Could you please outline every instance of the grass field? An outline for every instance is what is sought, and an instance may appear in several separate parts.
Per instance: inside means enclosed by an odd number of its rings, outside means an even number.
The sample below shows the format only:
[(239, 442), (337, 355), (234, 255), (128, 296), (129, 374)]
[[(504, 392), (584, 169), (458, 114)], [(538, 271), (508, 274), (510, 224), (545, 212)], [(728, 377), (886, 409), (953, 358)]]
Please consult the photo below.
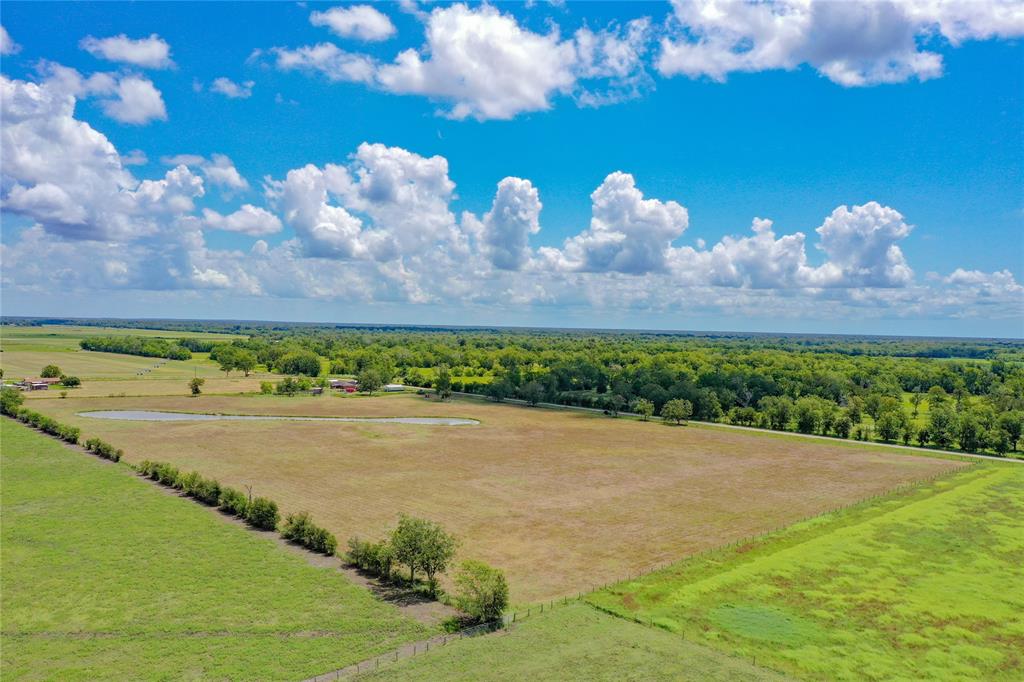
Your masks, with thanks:
[[(245, 378), (239, 371), (226, 376), (206, 353), (194, 353), (192, 359), (184, 361), (80, 350), (79, 340), (88, 335), (130, 335), (175, 338), (193, 337), (214, 340), (230, 340), (239, 337), (230, 335), (112, 328), (61, 326), (19, 327), (7, 325), (0, 327), (0, 363), (6, 381), (38, 376), (44, 365), (57, 364), (65, 374), (79, 377), (84, 382), (80, 388), (68, 389), (69, 396), (88, 397), (119, 395), (185, 395), (189, 394), (188, 381), (197, 376), (205, 379), (204, 393), (258, 392), (261, 380), (280, 380), (280, 376), (257, 371)], [(28, 400), (60, 399), (61, 386), (53, 386), (50, 390), (25, 393)]]
[(424, 655), (404, 660), (373, 673), (361, 675), (360, 680), (467, 680), (496, 681), (538, 679), (576, 680), (674, 680), (748, 682), (788, 679), (784, 676), (754, 666), (750, 663), (680, 639), (660, 629), (645, 627), (601, 612), (580, 602), (516, 623), (510, 632), (458, 641)]
[(124, 465), (114, 465), (73, 450), (8, 419), (0, 417), (2, 517), (2, 642), (0, 676), (5, 680), (189, 679), (294, 680), (352, 663), (428, 634), (423, 626), (406, 619), (337, 572), (316, 568), (267, 540), (217, 518), (215, 512), (170, 495), (133, 476)]
[(692, 641), (710, 644), (808, 679), (871, 680), (1024, 680), (1024, 492), (1024, 467), (984, 464), (905, 494), (797, 525), (769, 539), (700, 559), (591, 595), (590, 602), (628, 617), (655, 623)]
[[(461, 556), (483, 559), (508, 571), (514, 601), (519, 603), (576, 593), (640, 570), (745, 537), (955, 467), (960, 463), (858, 446), (713, 428), (683, 427), (466, 400), (440, 404), (407, 394), (374, 398), (231, 396), (68, 399), (39, 402), (39, 409), (125, 449), (128, 460), (166, 460), (184, 469), (195, 469), (232, 486), (252, 485), (255, 492), (276, 499), (285, 511), (306, 510), (343, 541), (352, 534), (375, 537), (394, 525), (401, 511), (439, 521), (462, 539)], [(290, 422), (121, 422), (77, 417), (77, 411), (94, 409), (151, 409), (263, 414), (472, 417), (482, 424), (462, 427)]]

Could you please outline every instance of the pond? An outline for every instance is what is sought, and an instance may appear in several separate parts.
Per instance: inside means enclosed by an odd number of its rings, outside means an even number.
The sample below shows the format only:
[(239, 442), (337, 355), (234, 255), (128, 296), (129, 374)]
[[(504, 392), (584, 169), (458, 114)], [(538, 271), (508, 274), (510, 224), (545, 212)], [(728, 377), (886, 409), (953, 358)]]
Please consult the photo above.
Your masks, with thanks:
[(237, 421), (265, 421), (274, 420), (379, 423), (397, 423), (402, 424), (456, 426), (479, 424), (478, 420), (459, 418), (417, 417), (321, 417), (299, 416), (257, 415), (230, 415), (138, 410), (104, 410), (78, 413), (78, 416), (103, 419), (138, 421), (216, 421), (220, 420)]

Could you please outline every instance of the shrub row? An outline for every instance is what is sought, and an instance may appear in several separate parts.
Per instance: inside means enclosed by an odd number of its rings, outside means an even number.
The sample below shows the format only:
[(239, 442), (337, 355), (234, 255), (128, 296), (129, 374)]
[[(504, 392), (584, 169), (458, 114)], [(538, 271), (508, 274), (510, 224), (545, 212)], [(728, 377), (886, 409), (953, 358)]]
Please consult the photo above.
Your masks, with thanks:
[(333, 556), (337, 548), (337, 541), (334, 535), (325, 529), (315, 525), (306, 511), (298, 514), (289, 514), (282, 529), (281, 533), (284, 538), (303, 545), (311, 550)]
[(218, 507), (222, 510), (243, 519), (256, 528), (267, 530), (276, 530), (280, 516), (276, 503), (266, 498), (258, 497), (250, 501), (244, 494), (233, 488), (221, 486), (218, 481), (202, 477), (198, 472), (183, 473), (170, 464), (145, 460), (135, 467), (138, 472), (163, 485), (177, 489), (205, 504)]
[(98, 438), (91, 438), (86, 441), (84, 445), (86, 449), (102, 457), (115, 462), (120, 461), (123, 455), (123, 450), (116, 448), (108, 443)]
[(17, 411), (15, 416), (21, 421), (69, 443), (77, 444), (80, 436), (80, 429), (72, 426), (63, 424), (52, 418), (27, 408), (24, 408)]
[(377, 542), (373, 542), (362, 540), (357, 537), (353, 537), (348, 540), (348, 551), (347, 558), (349, 562), (366, 571), (384, 578), (390, 578), (395, 558), (393, 548), (389, 540), (385, 539)]

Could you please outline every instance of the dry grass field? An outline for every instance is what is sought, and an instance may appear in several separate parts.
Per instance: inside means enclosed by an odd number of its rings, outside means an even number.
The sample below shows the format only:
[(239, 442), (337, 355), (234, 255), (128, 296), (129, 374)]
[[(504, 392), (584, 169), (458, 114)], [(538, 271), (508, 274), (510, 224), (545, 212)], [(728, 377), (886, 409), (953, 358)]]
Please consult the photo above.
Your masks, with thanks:
[[(128, 461), (164, 460), (275, 499), (285, 512), (306, 510), (343, 540), (353, 534), (376, 537), (394, 524), (400, 511), (438, 520), (462, 539), (460, 555), (482, 559), (508, 571), (515, 602), (522, 603), (573, 593), (645, 568), (786, 524), (961, 465), (957, 462), (843, 443), (835, 444), (696, 426), (678, 427), (591, 415), (468, 401), (437, 403), (407, 394), (371, 398), (236, 396), (104, 398), (39, 401), (35, 407), (126, 449)], [(459, 427), (315, 422), (122, 422), (78, 417), (79, 410), (146, 409), (253, 414), (364, 416), (453, 416), (479, 419), (480, 425)]]

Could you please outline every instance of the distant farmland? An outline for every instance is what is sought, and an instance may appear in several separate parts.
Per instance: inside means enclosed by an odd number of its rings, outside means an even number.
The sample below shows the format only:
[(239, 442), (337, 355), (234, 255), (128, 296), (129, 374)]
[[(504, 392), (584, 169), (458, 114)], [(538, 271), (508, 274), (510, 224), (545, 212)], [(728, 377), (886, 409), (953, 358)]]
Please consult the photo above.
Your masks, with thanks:
[[(575, 593), (649, 567), (774, 528), (961, 465), (948, 460), (861, 447), (850, 442), (811, 442), (794, 438), (693, 426), (682, 427), (469, 401), (438, 403), (411, 396), (278, 398), (258, 395), (33, 401), (42, 410), (126, 449), (127, 460), (161, 459), (276, 499), (285, 511), (306, 510), (343, 540), (353, 534), (374, 538), (386, 530), (402, 511), (438, 520), (463, 540), (463, 555), (481, 558), (508, 571), (515, 601), (521, 603)], [(277, 422), (152, 423), (97, 420), (75, 416), (81, 410), (148, 409), (262, 414), (473, 417), (482, 424), (467, 427)]]

